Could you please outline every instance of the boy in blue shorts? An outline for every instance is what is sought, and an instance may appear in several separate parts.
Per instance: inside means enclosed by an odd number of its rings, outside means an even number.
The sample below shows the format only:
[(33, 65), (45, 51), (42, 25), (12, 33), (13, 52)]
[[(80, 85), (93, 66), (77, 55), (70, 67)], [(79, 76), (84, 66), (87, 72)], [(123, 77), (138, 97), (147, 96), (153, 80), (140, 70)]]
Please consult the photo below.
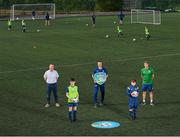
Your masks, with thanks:
[(78, 119), (76, 119), (77, 108), (79, 100), (78, 86), (75, 85), (76, 82), (74, 78), (71, 78), (70, 83), (71, 84), (67, 87), (66, 96), (68, 98), (68, 102), (69, 114), (68, 112), (70, 122), (74, 122)]
[(129, 110), (129, 114), (131, 119), (134, 120), (136, 119), (136, 111), (138, 106), (138, 102), (139, 88), (136, 84), (136, 80), (132, 80), (131, 83), (131, 84), (127, 89), (127, 94), (129, 98), (128, 102)]

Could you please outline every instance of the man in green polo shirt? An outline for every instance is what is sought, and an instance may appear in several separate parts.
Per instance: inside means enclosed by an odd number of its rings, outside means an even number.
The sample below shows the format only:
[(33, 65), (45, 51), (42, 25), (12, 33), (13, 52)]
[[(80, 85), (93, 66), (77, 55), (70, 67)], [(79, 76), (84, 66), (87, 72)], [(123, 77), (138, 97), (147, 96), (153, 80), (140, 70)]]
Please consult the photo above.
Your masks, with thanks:
[(154, 75), (154, 71), (150, 66), (149, 68), (149, 64), (146, 60), (144, 63), (144, 68), (141, 69), (142, 86), (142, 90), (143, 92), (142, 96), (143, 100), (142, 101), (142, 105), (146, 105), (146, 92), (149, 92), (150, 100), (150, 105), (152, 106), (154, 105), (153, 100), (153, 83)]

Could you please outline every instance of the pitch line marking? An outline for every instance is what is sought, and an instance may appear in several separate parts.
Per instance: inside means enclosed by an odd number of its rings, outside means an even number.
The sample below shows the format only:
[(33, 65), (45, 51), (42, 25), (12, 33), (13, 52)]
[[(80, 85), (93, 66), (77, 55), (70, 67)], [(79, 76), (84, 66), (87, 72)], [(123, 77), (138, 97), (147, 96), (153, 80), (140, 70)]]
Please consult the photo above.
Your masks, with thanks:
[[(133, 57), (122, 59), (115, 59), (107, 61), (103, 61), (103, 62), (108, 63), (115, 62), (119, 62), (130, 61), (144, 59), (151, 58), (166, 57), (176, 56), (180, 56), (180, 53), (176, 53), (172, 54), (166, 54), (151, 56), (134, 57)], [(8, 71), (1, 71), (0, 74), (5, 74), (19, 72), (23, 72), (32, 71), (45, 69), (48, 67), (41, 67), (39, 68), (33, 68), (27, 69), (23, 69)], [(91, 65), (97, 63), (94, 61), (92, 62), (83, 63), (71, 64), (63, 65), (59, 65), (57, 66), (62, 68), (65, 67), (74, 67), (78, 66)]]

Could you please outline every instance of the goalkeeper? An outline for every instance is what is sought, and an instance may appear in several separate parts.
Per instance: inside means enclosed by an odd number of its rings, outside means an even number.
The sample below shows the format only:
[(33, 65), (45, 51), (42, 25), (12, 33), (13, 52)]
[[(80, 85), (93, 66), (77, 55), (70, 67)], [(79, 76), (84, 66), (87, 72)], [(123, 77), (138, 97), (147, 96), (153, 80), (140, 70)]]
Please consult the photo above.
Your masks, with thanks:
[(136, 119), (136, 111), (138, 106), (138, 102), (139, 88), (136, 84), (136, 80), (132, 80), (131, 83), (131, 84), (127, 89), (127, 94), (129, 98), (128, 102), (130, 103), (128, 103), (129, 109), (129, 114), (131, 119), (134, 120)]
[(45, 26), (49, 26), (50, 24), (50, 16), (48, 12), (47, 12), (45, 16)]
[(92, 19), (92, 23), (93, 27), (95, 27), (96, 21), (96, 17), (94, 13), (93, 12)]
[(69, 87), (68, 87), (66, 92), (66, 96), (68, 99), (69, 116), (70, 123), (71, 122), (75, 122), (77, 120), (76, 117), (77, 109), (79, 98), (78, 88), (75, 84), (76, 82), (74, 78), (71, 78)]
[(117, 28), (118, 38), (121, 34), (121, 37), (123, 35), (122, 30), (118, 24)]
[(10, 20), (8, 20), (8, 30), (11, 30), (12, 28), (12, 21)]
[(145, 35), (147, 40), (151, 39), (150, 38), (150, 33), (147, 27), (145, 25)]

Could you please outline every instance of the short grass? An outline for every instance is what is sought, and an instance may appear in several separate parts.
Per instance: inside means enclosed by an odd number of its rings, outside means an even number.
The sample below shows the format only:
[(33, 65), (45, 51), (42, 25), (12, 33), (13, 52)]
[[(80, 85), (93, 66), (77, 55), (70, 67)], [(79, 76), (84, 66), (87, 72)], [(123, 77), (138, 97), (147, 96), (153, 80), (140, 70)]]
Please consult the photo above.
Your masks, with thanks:
[[(97, 17), (97, 24), (95, 28), (91, 27), (90, 18), (86, 17), (65, 18), (54, 20), (50, 27), (44, 27), (44, 21), (27, 21), (27, 33), (22, 33), (20, 21), (13, 23), (13, 31), (7, 31), (6, 22), (0, 21), (0, 118), (0, 135), (180, 135), (180, 97), (180, 86), (179, 82), (180, 76), (180, 44), (179, 13), (174, 14), (162, 14), (162, 25), (148, 25), (152, 38), (148, 41), (144, 39), (144, 25), (140, 24), (129, 24), (129, 17), (126, 17), (125, 23), (122, 27), (124, 36), (117, 39), (116, 26), (112, 23), (117, 20), (115, 16), (101, 17)], [(125, 90), (131, 79), (137, 79), (139, 85), (141, 88), (140, 70), (143, 66), (143, 60), (148, 60), (155, 71), (154, 92), (155, 96), (156, 106), (152, 107), (148, 105), (144, 107), (139, 106), (138, 113), (138, 118), (135, 122), (128, 119), (128, 113), (127, 98), (125, 94)], [(105, 106), (100, 108), (94, 109), (92, 104), (93, 82), (91, 78), (91, 74), (96, 65), (96, 60), (102, 60), (109, 73), (109, 78), (106, 84), (106, 91)], [(64, 105), (59, 108), (51, 107), (47, 109), (44, 108), (46, 94), (46, 85), (42, 78), (43, 74), (50, 63), (56, 64), (56, 68), (60, 74), (60, 78), (58, 83), (59, 93), (59, 102)], [(77, 84), (80, 89), (80, 102), (78, 114), (78, 121), (72, 124), (68, 121), (66, 100), (65, 95), (65, 89), (68, 85), (68, 80), (72, 77), (77, 78)], [(91, 123), (100, 120), (111, 120), (120, 122), (121, 126), (119, 128), (104, 130), (91, 127)], [(104, 38), (108, 34), (111, 38)], [(136, 37), (135, 43), (131, 40)], [(35, 32), (39, 28), (41, 32)], [(89, 26), (85, 26), (88, 22)]]

